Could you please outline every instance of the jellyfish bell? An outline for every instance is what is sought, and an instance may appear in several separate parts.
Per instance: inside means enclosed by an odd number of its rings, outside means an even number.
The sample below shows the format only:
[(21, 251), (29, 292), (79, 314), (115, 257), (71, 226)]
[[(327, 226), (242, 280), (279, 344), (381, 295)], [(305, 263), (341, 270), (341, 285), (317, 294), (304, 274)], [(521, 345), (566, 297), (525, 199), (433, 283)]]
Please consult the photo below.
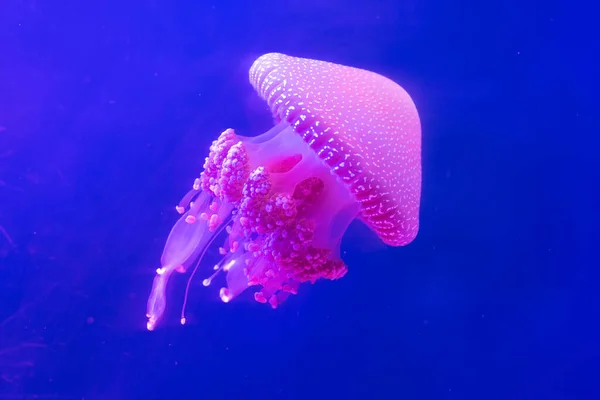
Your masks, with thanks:
[(331, 63), (272, 53), (259, 57), (250, 68), (250, 82), (272, 110), (276, 123), (272, 129), (255, 137), (240, 136), (232, 129), (225, 130), (212, 144), (202, 172), (176, 208), (181, 215), (169, 234), (148, 302), (148, 329), (152, 331), (165, 312), (167, 282), (174, 271), (184, 273), (192, 269), (186, 290), (181, 322), (186, 322), (184, 313), (190, 282), (209, 247), (217, 246), (222, 257), (211, 275), (202, 281), (208, 287), (219, 273), (226, 273), (226, 286), (218, 290), (221, 301), (229, 302), (249, 288), (254, 287), (254, 300), (276, 308), (291, 294), (296, 294), (301, 284), (322, 279), (337, 280), (346, 274), (347, 268), (340, 256), (340, 244), (345, 231), (354, 219), (359, 218), (387, 245), (402, 246), (411, 242), (418, 233), (421, 184), (421, 126), (416, 108), (408, 93), (393, 81), (372, 72)]

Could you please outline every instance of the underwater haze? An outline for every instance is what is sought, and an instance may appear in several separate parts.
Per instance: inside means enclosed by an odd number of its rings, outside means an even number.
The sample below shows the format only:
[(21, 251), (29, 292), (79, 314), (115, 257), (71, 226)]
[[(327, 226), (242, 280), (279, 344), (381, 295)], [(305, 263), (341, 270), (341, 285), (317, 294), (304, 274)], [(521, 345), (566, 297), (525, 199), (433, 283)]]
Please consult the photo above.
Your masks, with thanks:
[[(0, 399), (106, 400), (195, 399), (356, 399), (591, 400), (600, 398), (600, 278), (597, 245), (600, 234), (597, 99), (597, 44), (593, 9), (563, 1), (388, 0), (190, 1), (145, 0), (99, 1), (2, 0), (0, 12)], [(349, 271), (339, 279), (302, 283), (298, 291), (275, 309), (254, 300), (249, 292), (225, 304), (218, 295), (225, 278), (207, 287), (202, 284), (221, 255), (210, 246), (189, 288), (184, 326), (179, 319), (189, 274), (174, 273), (168, 283), (166, 308), (158, 324), (147, 326), (147, 303), (168, 235), (179, 217), (175, 208), (202, 170), (212, 142), (229, 127), (241, 136), (257, 136), (273, 128), (273, 112), (250, 82), (249, 70), (257, 58), (272, 52), (372, 71), (399, 84), (415, 103), (421, 130), (421, 160), (411, 165), (422, 170), (416, 239), (394, 242), (372, 226), (355, 220), (344, 233), (339, 254)], [(388, 95), (381, 87), (372, 86), (372, 96)], [(386, 158), (378, 168), (389, 172), (390, 164)], [(351, 107), (347, 118), (362, 117)], [(342, 88), (353, 94), (355, 81)]]

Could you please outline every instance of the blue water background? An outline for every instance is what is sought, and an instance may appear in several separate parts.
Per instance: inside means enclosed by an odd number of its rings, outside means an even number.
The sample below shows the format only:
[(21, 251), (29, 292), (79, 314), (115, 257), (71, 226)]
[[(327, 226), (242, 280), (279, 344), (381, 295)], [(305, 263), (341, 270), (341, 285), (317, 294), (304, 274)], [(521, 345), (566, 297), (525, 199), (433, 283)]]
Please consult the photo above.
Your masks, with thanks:
[[(598, 146), (594, 86), (598, 83), (594, 6), (561, 1), (316, 1), (176, 1), (158, 0), (97, 1), (3, 0), (0, 6), (0, 224), (9, 236), (0, 235), (0, 399), (436, 399), (496, 399), (555, 400), (600, 398), (600, 310), (597, 245), (600, 235)], [(422, 117), (424, 178), (420, 234), (415, 242), (404, 248), (382, 248), (365, 230), (353, 229), (342, 245), (350, 272), (343, 280), (306, 287), (276, 312), (253, 302), (219, 303), (215, 292), (196, 286), (190, 300), (190, 325), (179, 327), (177, 318), (184, 278), (175, 282), (171, 320), (153, 333), (145, 332), (145, 302), (165, 239), (176, 217), (173, 207), (199, 172), (210, 142), (228, 126), (250, 136), (270, 128), (270, 114), (247, 82), (247, 71), (254, 58), (271, 50), (374, 70), (399, 82), (413, 96)]]

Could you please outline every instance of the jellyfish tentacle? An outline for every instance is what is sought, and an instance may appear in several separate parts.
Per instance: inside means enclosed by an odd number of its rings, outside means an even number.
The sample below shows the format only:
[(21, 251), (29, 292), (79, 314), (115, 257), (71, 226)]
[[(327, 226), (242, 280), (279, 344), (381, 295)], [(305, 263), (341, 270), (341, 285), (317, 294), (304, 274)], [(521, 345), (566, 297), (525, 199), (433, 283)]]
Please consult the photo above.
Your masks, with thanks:
[(183, 325), (186, 323), (186, 319), (185, 314), (191, 283), (207, 251), (210, 247), (214, 241), (225, 229), (227, 222), (225, 222), (217, 232), (213, 235), (211, 239), (203, 249), (201, 254), (197, 260), (194, 268), (188, 279), (185, 290), (183, 303), (181, 313), (180, 323)]

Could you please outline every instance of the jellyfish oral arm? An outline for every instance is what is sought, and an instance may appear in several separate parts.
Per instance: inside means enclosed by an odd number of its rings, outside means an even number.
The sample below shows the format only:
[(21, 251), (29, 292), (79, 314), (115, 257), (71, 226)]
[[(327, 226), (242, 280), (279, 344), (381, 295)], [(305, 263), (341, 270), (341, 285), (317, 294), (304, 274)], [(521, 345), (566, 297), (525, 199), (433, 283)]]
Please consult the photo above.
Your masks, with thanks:
[[(208, 246), (215, 236), (214, 232), (228, 216), (231, 210), (226, 207), (222, 208), (220, 213), (213, 214), (209, 217), (205, 212), (201, 214), (200, 210), (214, 208), (215, 206), (209, 203), (211, 196), (201, 192), (196, 182), (182, 201), (189, 203), (184, 205), (180, 204), (175, 208), (178, 212), (183, 214), (173, 227), (166, 242), (161, 259), (162, 266), (157, 269), (147, 306), (148, 330), (153, 330), (156, 324), (164, 313), (166, 305), (166, 289), (168, 281), (173, 271), (184, 273), (188, 270), (189, 266), (196, 261), (201, 253), (205, 252)], [(184, 210), (189, 205), (189, 211)]]
[(166, 305), (165, 291), (168, 280), (168, 275), (173, 271), (168, 269), (166, 273), (162, 268), (159, 268), (153, 282), (150, 296), (148, 300), (146, 317), (148, 318), (147, 327), (148, 330), (153, 330), (164, 313)]
[[(342, 277), (347, 269), (339, 257), (339, 247), (343, 233), (360, 211), (359, 205), (343, 184), (288, 125), (282, 123), (260, 136), (250, 138), (238, 136), (233, 130), (226, 130), (213, 144), (202, 173), (175, 209), (182, 215), (172, 229), (166, 243), (161, 261), (162, 266), (157, 270), (147, 307), (148, 329), (153, 330), (165, 312), (167, 285), (173, 271), (187, 272), (194, 263), (201, 270), (203, 255), (223, 230), (228, 234), (218, 251), (224, 258), (215, 266), (213, 274), (202, 281), (208, 287), (220, 272), (226, 273), (226, 286), (219, 290), (219, 298), (226, 304), (252, 286), (257, 288), (253, 299), (275, 308), (297, 291), (302, 282), (316, 282), (319, 278), (334, 279)], [(184, 309), (190, 287), (188, 281), (184, 303)], [(182, 310), (181, 324), (187, 320)]]

